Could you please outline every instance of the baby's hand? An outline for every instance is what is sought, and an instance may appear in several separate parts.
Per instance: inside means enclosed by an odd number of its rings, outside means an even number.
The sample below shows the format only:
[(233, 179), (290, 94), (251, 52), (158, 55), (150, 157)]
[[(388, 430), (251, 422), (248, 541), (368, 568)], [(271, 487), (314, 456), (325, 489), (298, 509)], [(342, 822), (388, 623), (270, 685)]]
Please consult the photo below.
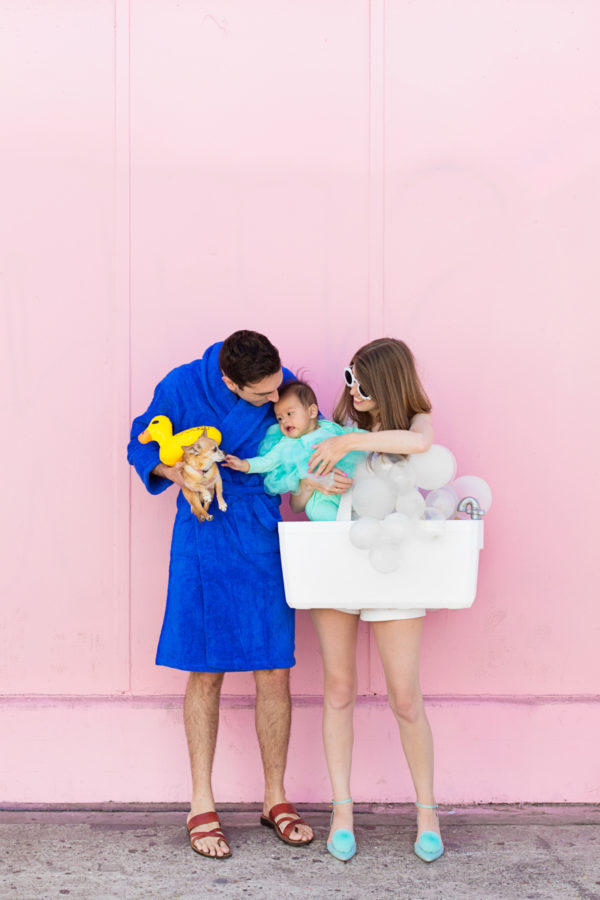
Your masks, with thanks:
[(243, 460), (233, 455), (227, 454), (223, 463), (221, 464), (223, 465), (237, 471), (248, 473), (250, 468), (250, 464), (247, 460)]

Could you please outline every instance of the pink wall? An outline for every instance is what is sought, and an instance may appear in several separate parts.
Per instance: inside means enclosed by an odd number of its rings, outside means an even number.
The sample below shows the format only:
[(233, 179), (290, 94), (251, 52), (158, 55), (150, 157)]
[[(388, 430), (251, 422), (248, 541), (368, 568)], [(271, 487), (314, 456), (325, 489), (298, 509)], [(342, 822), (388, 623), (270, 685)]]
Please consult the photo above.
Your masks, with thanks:
[[(598, 801), (597, 740), (600, 735), (597, 510), (600, 505), (594, 449), (600, 438), (596, 409), (599, 161), (600, 155), (598, 44), (600, 13), (595, 0), (489, 0), (485, 5), (468, 0), (311, 0), (291, 5), (272, 0), (167, 3), (163, 0), (10, 3), (0, 0), (3, 194), (0, 218), (0, 284), (4, 301), (2, 400), (9, 457), (5, 466), (0, 664), (2, 731), (0, 798), (9, 801), (185, 800), (189, 789), (181, 715), (184, 676), (152, 664), (163, 607), (174, 492), (152, 499), (130, 475), (123, 457), (130, 415), (144, 408), (155, 382), (169, 369), (240, 326), (268, 332), (290, 367), (305, 367), (328, 411), (350, 354), (361, 342), (384, 333), (402, 337), (413, 347), (435, 408), (436, 440), (454, 449), (461, 473), (481, 473), (495, 490), (474, 608), (428, 615), (421, 670), (437, 740), (438, 794), (443, 801)], [(367, 628), (360, 637), (360, 682), (354, 795), (359, 799), (402, 800), (412, 797), (391, 717), (380, 697), (385, 685)], [(289, 774), (295, 800), (329, 798), (319, 734), (320, 662), (307, 614), (299, 614), (294, 691), (297, 701)], [(230, 675), (222, 723), (215, 785), (220, 800), (255, 800), (261, 795), (258, 759), (251, 728), (251, 675)]]

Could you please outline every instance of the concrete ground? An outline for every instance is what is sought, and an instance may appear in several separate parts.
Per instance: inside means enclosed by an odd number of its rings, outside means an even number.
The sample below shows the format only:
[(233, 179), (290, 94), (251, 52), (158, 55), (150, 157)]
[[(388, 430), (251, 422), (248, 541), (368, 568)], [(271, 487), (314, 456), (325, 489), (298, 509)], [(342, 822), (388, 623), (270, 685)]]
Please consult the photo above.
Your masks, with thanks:
[(329, 814), (324, 808), (300, 807), (304, 816), (316, 829), (316, 840), (304, 850), (278, 843), (273, 832), (258, 825), (258, 806), (222, 807), (221, 821), (235, 854), (227, 861), (205, 860), (187, 848), (184, 808), (130, 806), (118, 808), (109, 805), (100, 809), (5, 809), (0, 812), (0, 897), (33, 900), (67, 897), (79, 900), (201, 900), (205, 898), (236, 900), (283, 898), (359, 900), (366, 898), (402, 898), (406, 900), (548, 900), (600, 900), (600, 806), (496, 806), (444, 809), (441, 816), (446, 853), (438, 862), (426, 865), (413, 855), (414, 813), (408, 806), (356, 806), (357, 856), (347, 864), (336, 861), (325, 850)]

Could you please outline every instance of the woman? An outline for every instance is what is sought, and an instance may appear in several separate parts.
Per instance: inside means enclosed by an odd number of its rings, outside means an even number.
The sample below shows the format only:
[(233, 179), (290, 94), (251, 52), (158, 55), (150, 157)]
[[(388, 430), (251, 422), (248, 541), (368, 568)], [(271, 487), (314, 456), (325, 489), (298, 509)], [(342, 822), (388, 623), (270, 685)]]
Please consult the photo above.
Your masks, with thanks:
[[(419, 680), (419, 649), (425, 610), (378, 610), (313, 609), (312, 616), (321, 647), (324, 667), (323, 739), (333, 794), (333, 809), (328, 849), (337, 859), (348, 860), (355, 854), (350, 778), (353, 737), (353, 711), (357, 688), (356, 646), (359, 617), (371, 623), (385, 674), (389, 702), (399, 727), (401, 741), (415, 788), (418, 824), (415, 852), (424, 861), (433, 861), (443, 853), (433, 789), (433, 747), (431, 731), (424, 709)], [(353, 450), (390, 454), (415, 454), (428, 450), (432, 443), (433, 433), (430, 416), (431, 405), (420, 383), (411, 351), (402, 341), (384, 338), (372, 342), (358, 350), (345, 372), (346, 387), (333, 415), (339, 424), (353, 422), (366, 432), (354, 432), (332, 437), (319, 443), (311, 459), (310, 470), (316, 474), (327, 475), (344, 455)], [(306, 479), (292, 500), (292, 509), (302, 511), (315, 488), (315, 482)], [(351, 482), (336, 470), (334, 486), (329, 491), (343, 493)]]

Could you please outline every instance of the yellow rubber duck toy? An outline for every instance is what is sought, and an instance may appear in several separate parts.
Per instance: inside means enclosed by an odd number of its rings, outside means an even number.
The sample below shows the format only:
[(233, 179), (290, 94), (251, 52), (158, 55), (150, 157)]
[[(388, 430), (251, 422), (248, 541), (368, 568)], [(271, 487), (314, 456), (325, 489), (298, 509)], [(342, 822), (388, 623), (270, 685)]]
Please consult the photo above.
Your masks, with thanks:
[(159, 456), (162, 463), (169, 466), (173, 466), (183, 458), (183, 446), (188, 446), (194, 443), (204, 430), (206, 430), (206, 436), (220, 444), (222, 435), (217, 429), (211, 426), (200, 426), (185, 430), (174, 435), (171, 421), (167, 416), (159, 415), (154, 417), (146, 429), (138, 437), (138, 441), (145, 444), (155, 440), (160, 446)]

